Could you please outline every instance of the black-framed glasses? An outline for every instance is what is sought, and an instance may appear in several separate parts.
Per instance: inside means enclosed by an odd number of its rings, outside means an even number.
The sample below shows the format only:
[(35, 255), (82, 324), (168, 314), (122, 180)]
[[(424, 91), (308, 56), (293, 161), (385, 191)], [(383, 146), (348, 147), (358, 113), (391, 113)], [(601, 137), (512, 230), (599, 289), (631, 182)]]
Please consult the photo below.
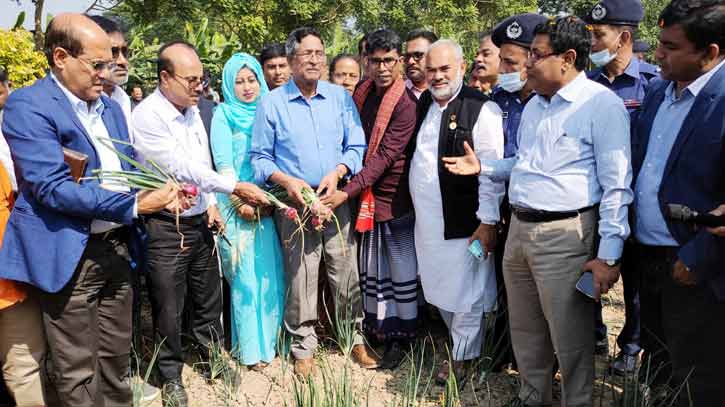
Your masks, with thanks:
[(204, 81), (202, 77), (192, 76), (184, 77), (175, 73), (171, 73), (171, 74), (178, 82), (178, 79), (183, 79), (186, 83), (186, 87), (191, 90), (195, 89), (200, 85), (204, 83)]
[(117, 59), (121, 54), (127, 59), (131, 57), (132, 55), (132, 50), (129, 49), (128, 46), (123, 46), (119, 47), (117, 46), (113, 46), (115, 47), (111, 47), (112, 58)]
[(403, 54), (404, 60), (407, 61), (411, 58), (412, 58), (417, 62), (421, 61), (425, 55), (425, 53), (423, 52), (409, 52), (411, 53), (407, 53)]
[(388, 57), (382, 58), (368, 57), (368, 63), (372, 65), (373, 67), (377, 68), (382, 64), (387, 68), (391, 68), (398, 62), (399, 58), (395, 57)]

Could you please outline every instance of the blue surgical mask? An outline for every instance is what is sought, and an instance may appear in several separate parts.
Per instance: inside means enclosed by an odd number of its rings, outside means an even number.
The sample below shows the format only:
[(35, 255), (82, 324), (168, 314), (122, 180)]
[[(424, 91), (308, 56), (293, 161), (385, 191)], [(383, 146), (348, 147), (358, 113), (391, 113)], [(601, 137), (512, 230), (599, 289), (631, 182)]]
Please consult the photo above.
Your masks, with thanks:
[(590, 54), (590, 58), (593, 64), (598, 67), (606, 66), (611, 61), (617, 57), (617, 53), (610, 53), (608, 49), (604, 49), (604, 50)]
[(506, 91), (510, 93), (514, 93), (519, 91), (522, 89), (526, 82), (525, 80), (521, 80), (521, 72), (512, 72), (510, 73), (500, 73), (498, 76), (498, 82), (501, 87)]

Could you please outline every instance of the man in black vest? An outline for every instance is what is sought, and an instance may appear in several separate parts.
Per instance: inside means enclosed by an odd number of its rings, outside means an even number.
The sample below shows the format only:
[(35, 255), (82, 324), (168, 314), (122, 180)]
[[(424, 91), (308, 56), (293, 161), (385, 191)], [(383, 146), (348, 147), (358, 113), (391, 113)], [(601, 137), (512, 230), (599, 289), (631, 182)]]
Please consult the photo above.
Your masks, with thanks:
[[(483, 334), (482, 321), (484, 313), (492, 311), (496, 304), (496, 285), (493, 253), (496, 236), (496, 224), (499, 220), (499, 206), (504, 193), (504, 184), (484, 177), (454, 175), (446, 171), (441, 160), (445, 156), (462, 156), (466, 150), (473, 150), (479, 159), (499, 159), (503, 157), (502, 113), (497, 105), (480, 92), (462, 85), (465, 68), (462, 51), (459, 45), (449, 40), (440, 40), (432, 45), (425, 58), (425, 69), (428, 88), (420, 97), (415, 151), (412, 160), (410, 174), (410, 190), (416, 215), (415, 230), (415, 244), (421, 282), (426, 301), (438, 307), (454, 341), (451, 351), (456, 376), (460, 381), (465, 374), (466, 362), (480, 356)], [(437, 374), (436, 381), (445, 383), (451, 368), (446, 363)], [(475, 257), (468, 249), (472, 243), (480, 249)]]

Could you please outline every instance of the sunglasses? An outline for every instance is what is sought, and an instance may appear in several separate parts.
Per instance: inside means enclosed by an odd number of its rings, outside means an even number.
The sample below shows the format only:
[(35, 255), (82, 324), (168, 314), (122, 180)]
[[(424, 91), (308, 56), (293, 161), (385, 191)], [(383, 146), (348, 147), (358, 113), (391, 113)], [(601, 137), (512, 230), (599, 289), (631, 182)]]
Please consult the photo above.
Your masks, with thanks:
[(402, 56), (404, 56), (404, 60), (407, 61), (411, 58), (412, 58), (417, 62), (419, 62), (425, 56), (425, 52), (413, 52), (409, 53), (406, 53)]
[(129, 58), (132, 56), (132, 52), (127, 46), (117, 47), (119, 46), (115, 46), (111, 48), (112, 56), (114, 59), (118, 58), (121, 53), (125, 58)]

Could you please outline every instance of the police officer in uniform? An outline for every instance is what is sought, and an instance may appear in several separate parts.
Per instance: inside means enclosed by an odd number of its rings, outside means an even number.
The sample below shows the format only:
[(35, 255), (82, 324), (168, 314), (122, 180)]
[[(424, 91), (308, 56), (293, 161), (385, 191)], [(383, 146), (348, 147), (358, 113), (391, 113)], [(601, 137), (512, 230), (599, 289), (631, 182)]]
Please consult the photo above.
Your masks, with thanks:
[[(611, 89), (622, 99), (630, 115), (631, 123), (635, 122), (649, 84), (659, 76), (659, 68), (640, 60), (634, 56), (633, 49), (638, 25), (644, 16), (644, 10), (640, 0), (602, 0), (593, 6), (584, 19), (592, 25), (592, 48), (590, 59), (597, 68), (587, 73), (589, 78)], [(626, 256), (622, 271), (624, 292), (626, 322), (616, 342), (620, 351), (611, 364), (612, 372), (620, 375), (633, 372), (641, 349), (639, 342), (640, 332), (639, 299), (635, 283), (636, 271), (626, 266)], [(596, 312), (596, 326), (595, 333), (597, 341), (596, 352), (604, 355), (608, 354), (607, 326), (603, 323), (601, 303), (597, 303)]]
[(645, 61), (645, 54), (649, 51), (650, 47), (648, 43), (646, 41), (640, 40), (635, 40), (633, 47), (633, 52), (637, 58), (641, 61)]
[[(504, 139), (504, 158), (514, 157), (519, 149), (516, 135), (524, 106), (535, 94), (527, 79), (525, 64), (529, 56), (529, 50), (536, 26), (547, 21), (547, 17), (532, 13), (513, 15), (499, 23), (492, 32), (492, 41), (500, 50), (498, 85), (493, 89), (492, 98), (502, 110)], [(496, 370), (510, 363), (514, 363), (508, 330), (508, 316), (506, 310), (506, 297), (503, 281), (502, 271), (503, 245), (506, 240), (511, 215), (507, 197), (501, 207), (501, 221), (498, 240), (500, 246), (496, 253), (496, 263), (497, 281), (501, 295), (498, 313), (494, 330), (494, 343), (498, 344), (500, 355), (495, 366)]]

